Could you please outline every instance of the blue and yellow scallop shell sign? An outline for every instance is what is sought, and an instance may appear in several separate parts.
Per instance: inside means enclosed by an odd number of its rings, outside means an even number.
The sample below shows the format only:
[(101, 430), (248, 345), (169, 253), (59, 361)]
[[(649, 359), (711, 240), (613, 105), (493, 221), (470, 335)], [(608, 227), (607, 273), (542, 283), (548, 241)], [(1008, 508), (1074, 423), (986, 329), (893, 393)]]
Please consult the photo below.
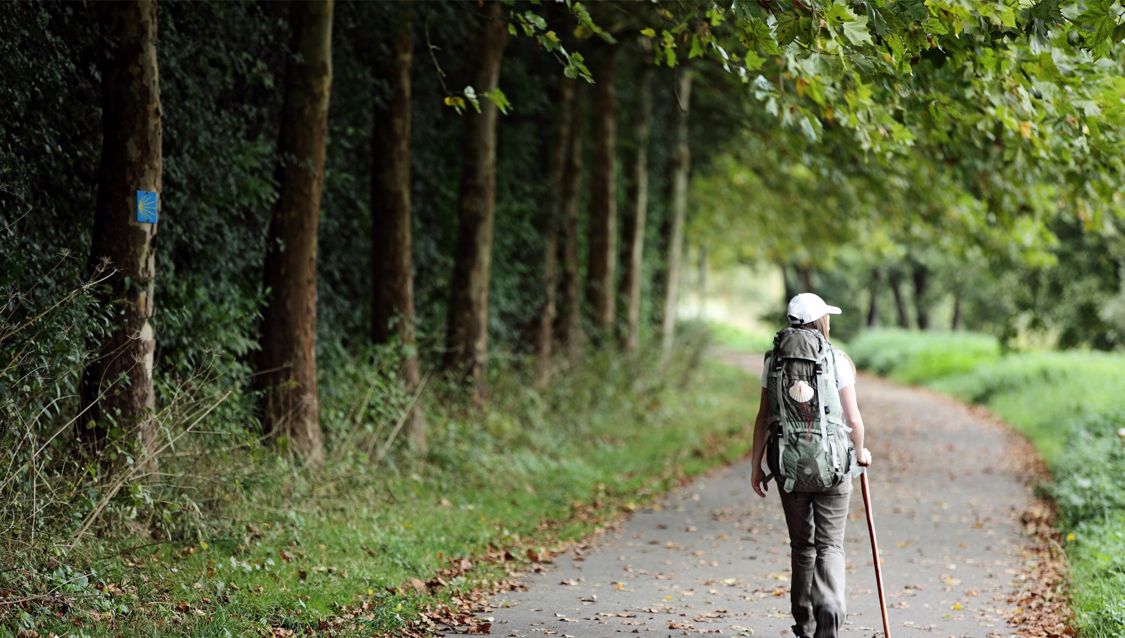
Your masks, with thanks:
[(148, 191), (138, 190), (136, 194), (136, 222), (143, 223), (156, 224), (158, 220), (158, 214), (159, 202), (158, 193), (154, 191)]

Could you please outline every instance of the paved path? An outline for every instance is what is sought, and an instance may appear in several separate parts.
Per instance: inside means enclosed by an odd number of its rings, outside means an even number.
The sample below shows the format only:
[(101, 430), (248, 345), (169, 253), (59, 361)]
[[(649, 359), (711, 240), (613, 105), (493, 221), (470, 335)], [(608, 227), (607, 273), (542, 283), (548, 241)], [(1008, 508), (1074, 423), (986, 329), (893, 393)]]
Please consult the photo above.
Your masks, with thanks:
[[(673, 492), (654, 508), (638, 511), (623, 525), (596, 538), (587, 548), (558, 556), (546, 571), (521, 578), (528, 590), (502, 593), (492, 599), (493, 636), (569, 636), (588, 638), (620, 636), (792, 636), (788, 600), (789, 554), (781, 507), (772, 484), (769, 499), (758, 499), (749, 487), (749, 461), (716, 471)], [(856, 385), (874, 459), (871, 480), (894, 637), (994, 637), (1014, 634), (1006, 622), (1007, 598), (1020, 571), (1023, 539), (1016, 515), (1031, 501), (1014, 459), (1021, 443), (1014, 435), (951, 400), (865, 376)], [(846, 541), (849, 615), (842, 635), (863, 638), (882, 634), (859, 481), (855, 482)], [(719, 359), (754, 370), (760, 369), (758, 356), (720, 352)], [(748, 411), (758, 397), (748, 395)]]

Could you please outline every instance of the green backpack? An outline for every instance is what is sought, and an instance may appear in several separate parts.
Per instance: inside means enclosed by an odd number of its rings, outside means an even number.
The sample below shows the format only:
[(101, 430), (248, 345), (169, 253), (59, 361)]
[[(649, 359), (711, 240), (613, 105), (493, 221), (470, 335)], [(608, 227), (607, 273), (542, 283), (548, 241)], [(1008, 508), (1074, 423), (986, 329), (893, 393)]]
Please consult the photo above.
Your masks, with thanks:
[(786, 328), (776, 334), (772, 351), (766, 355), (767, 393), (770, 411), (767, 462), (782, 489), (788, 492), (814, 492), (828, 490), (840, 484), (850, 472), (854, 457), (854, 452), (845, 422), (837, 388), (835, 356), (832, 347), (819, 331), (805, 328)]

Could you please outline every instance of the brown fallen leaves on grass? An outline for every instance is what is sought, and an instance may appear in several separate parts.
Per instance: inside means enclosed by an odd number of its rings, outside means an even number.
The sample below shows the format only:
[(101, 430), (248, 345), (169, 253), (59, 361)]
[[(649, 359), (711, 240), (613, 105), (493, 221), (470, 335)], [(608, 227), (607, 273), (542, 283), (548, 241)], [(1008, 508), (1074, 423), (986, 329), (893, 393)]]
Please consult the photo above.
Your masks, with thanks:
[[(1022, 575), (1016, 592), (1008, 600), (1013, 604), (1008, 619), (1010, 625), (1019, 628), (1019, 635), (1028, 638), (1070, 638), (1077, 634), (1068, 594), (1067, 561), (1060, 543), (1060, 535), (1056, 527), (1057, 511), (1053, 502), (1038, 495), (1020, 517), (1024, 530), (1030, 541), (1025, 551), (1024, 559), (1027, 571)], [(1021, 437), (1018, 445), (1013, 446), (1013, 456), (1030, 484), (1041, 484), (1051, 481), (1050, 474), (1041, 458), (1027, 440)]]

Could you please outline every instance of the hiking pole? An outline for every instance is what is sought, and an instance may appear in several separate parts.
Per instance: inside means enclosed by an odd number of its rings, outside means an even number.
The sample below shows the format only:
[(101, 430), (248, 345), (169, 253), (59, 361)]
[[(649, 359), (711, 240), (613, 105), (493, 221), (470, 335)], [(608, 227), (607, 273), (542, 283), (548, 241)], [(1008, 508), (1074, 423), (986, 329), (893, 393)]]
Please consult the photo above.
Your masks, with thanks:
[(889, 625), (886, 602), (881, 570), (881, 566), (870, 498), (870, 493), (867, 472), (865, 471), (860, 475), (861, 481), (861, 486), (873, 556), (877, 588), (884, 631), (884, 638), (890, 638)]

